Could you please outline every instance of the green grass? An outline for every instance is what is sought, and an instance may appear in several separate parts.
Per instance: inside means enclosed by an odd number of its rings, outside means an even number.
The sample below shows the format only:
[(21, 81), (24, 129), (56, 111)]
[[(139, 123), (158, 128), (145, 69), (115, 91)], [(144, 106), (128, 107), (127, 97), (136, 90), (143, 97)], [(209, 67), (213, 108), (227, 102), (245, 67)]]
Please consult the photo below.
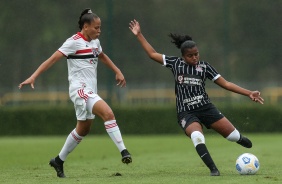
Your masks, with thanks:
[[(206, 143), (212, 156), (218, 167), (221, 173), (221, 177), (213, 177), (209, 176), (209, 171), (199, 158), (190, 140), (183, 135), (141, 136), (125, 136), (123, 137), (127, 147), (133, 156), (133, 164), (125, 165), (120, 162), (121, 157), (117, 149), (108, 136), (87, 136), (74, 151), (69, 156), (65, 164), (65, 173), (68, 177), (63, 179), (56, 177), (55, 172), (48, 164), (50, 159), (58, 154), (64, 142), (66, 137), (4, 137), (0, 138), (0, 183), (11, 184), (18, 184), (22, 183), (26, 184), (51, 183), (84, 184), (91, 183), (104, 184), (102, 183), (133, 184), (159, 184), (174, 183), (179, 184), (183, 183), (236, 184), (240, 183), (255, 184), (265, 183), (269, 184), (282, 182), (281, 170), (282, 160), (280, 156), (282, 149), (281, 145), (282, 135), (276, 134), (247, 134), (249, 138), (253, 141), (254, 147), (250, 149), (243, 148), (235, 143), (227, 141), (217, 134), (208, 134), (206, 137)], [(238, 156), (245, 152), (251, 152), (257, 156), (261, 165), (260, 169), (256, 175), (247, 176), (239, 175), (235, 169), (235, 161)], [(114, 176), (118, 172), (123, 176)]]

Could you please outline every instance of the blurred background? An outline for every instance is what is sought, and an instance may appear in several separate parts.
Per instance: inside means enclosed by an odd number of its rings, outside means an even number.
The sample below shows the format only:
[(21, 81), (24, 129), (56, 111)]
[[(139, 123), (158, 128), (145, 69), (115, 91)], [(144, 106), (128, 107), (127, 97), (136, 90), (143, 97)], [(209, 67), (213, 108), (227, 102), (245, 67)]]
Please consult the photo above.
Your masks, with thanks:
[[(175, 47), (168, 36), (169, 33), (188, 34), (197, 42), (200, 52), (201, 60), (211, 63), (224, 78), (248, 89), (261, 91), (267, 105), (281, 106), (282, 96), (282, 33), (282, 0), (250, 0), (246, 1), (228, 0), (128, 0), (37, 0), (0, 0), (0, 25), (1, 35), (0, 48), (1, 52), (0, 61), (0, 109), (30, 105), (67, 105), (73, 107), (68, 95), (67, 67), (66, 59), (63, 59), (39, 77), (36, 81), (34, 91), (27, 85), (20, 91), (17, 86), (32, 74), (40, 64), (53, 54), (63, 43), (67, 39), (78, 31), (78, 19), (83, 9), (90, 8), (102, 19), (102, 33), (99, 39), (104, 51), (122, 71), (127, 81), (127, 87), (121, 89), (116, 86), (115, 77), (112, 71), (100, 62), (98, 69), (98, 92), (110, 105), (131, 107), (148, 104), (174, 107), (175, 102), (173, 77), (169, 70), (154, 62), (148, 58), (135, 37), (128, 28), (131, 20), (135, 19), (140, 22), (143, 34), (156, 50), (167, 55), (180, 56), (180, 50)], [(213, 102), (231, 105), (236, 104), (251, 103), (248, 98), (225, 91), (211, 82), (206, 81), (207, 91)]]
[[(224, 78), (250, 90), (259, 90), (265, 101), (265, 105), (259, 105), (251, 101), (246, 97), (226, 91), (207, 79), (206, 84), (206, 89), (212, 101), (235, 125), (240, 131), (261, 132), (277, 132), (281, 131), (282, 112), (281, 104), (282, 100), (282, 33), (282, 0), (250, 0), (246, 1), (228, 0), (82, 0), (21, 0), (0, 0), (0, 30), (1, 34), (0, 45), (0, 135), (54, 135), (65, 134), (72, 130), (76, 122), (73, 105), (69, 98), (66, 59), (59, 61), (37, 79), (34, 91), (28, 85), (19, 91), (18, 85), (32, 74), (40, 64), (52, 55), (69, 37), (78, 32), (78, 20), (81, 12), (86, 8), (90, 8), (102, 19), (102, 33), (99, 39), (104, 50), (121, 70), (126, 78), (127, 88), (117, 88), (114, 74), (101, 62), (98, 67), (98, 92), (112, 107), (123, 133), (136, 134), (183, 133), (177, 124), (175, 105), (174, 84), (173, 76), (170, 70), (149, 59), (134, 36), (129, 29), (129, 22), (134, 19), (138, 20), (141, 25), (142, 31), (145, 37), (158, 52), (174, 56), (180, 56), (180, 50), (175, 47), (168, 36), (169, 33), (188, 34), (197, 42), (201, 59), (212, 64)], [(105, 134), (102, 121), (98, 117), (93, 132)]]

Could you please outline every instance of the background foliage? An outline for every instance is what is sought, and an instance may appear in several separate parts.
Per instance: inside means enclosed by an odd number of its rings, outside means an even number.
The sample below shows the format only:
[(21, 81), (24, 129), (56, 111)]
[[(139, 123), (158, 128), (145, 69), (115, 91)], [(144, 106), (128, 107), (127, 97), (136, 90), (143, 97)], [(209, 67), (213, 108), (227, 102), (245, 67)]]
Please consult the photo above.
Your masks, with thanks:
[[(180, 55), (179, 50), (171, 43), (167, 35), (171, 32), (191, 35), (198, 44), (201, 53), (201, 58), (213, 64), (221, 74), (231, 81), (242, 83), (247, 82), (250, 86), (258, 88), (262, 86), (281, 86), (282, 52), (281, 54), (282, 28), (281, 19), (282, 0), (250, 0), (246, 1), (226, 0), (188, 0), (145, 0), (141, 1), (133, 0), (67, 0), (43, 0), (39, 1), (33, 0), (25, 0), (20, 2), (16, 0), (0, 0), (1, 41), (0, 46), (1, 51), (0, 64), (0, 95), (7, 91), (16, 90), (19, 83), (26, 78), (46, 59), (61, 46), (66, 39), (78, 31), (77, 21), (81, 11), (85, 8), (89, 7), (102, 18), (102, 33), (100, 40), (105, 53), (109, 55), (121, 69), (127, 79), (128, 87), (152, 85), (166, 85), (171, 86), (173, 82), (169, 71), (150, 61), (144, 53), (139, 44), (128, 28), (129, 21), (135, 18), (141, 23), (143, 33), (159, 53), (170, 55)], [(65, 59), (37, 79), (36, 89), (49, 90), (67, 90), (67, 69)], [(101, 88), (114, 82), (113, 74), (105, 66), (99, 66), (99, 84)]]
[[(0, 0), (0, 27), (1, 35), (0, 48), (1, 52), (0, 61), (0, 127), (1, 135), (30, 134), (61, 134), (63, 130), (69, 131), (75, 124), (74, 110), (70, 102), (68, 107), (53, 107), (39, 108), (37, 104), (30, 108), (18, 108), (21, 102), (1, 104), (1, 100), (8, 93), (10, 99), (15, 99), (15, 95), (31, 91), (27, 86), (20, 91), (17, 89), (18, 84), (28, 77), (36, 68), (61, 46), (66, 39), (78, 31), (78, 19), (82, 10), (89, 7), (102, 19), (102, 33), (100, 39), (104, 52), (110, 56), (126, 77), (127, 83), (127, 88), (122, 90), (115, 87), (114, 75), (109, 69), (101, 64), (98, 68), (98, 88), (112, 92), (105, 98), (109, 104), (114, 92), (116, 96), (126, 95), (125, 90), (136, 89), (141, 92), (148, 88), (170, 88), (173, 95), (174, 82), (170, 71), (151, 61), (145, 54), (137, 40), (128, 28), (128, 23), (135, 18), (141, 23), (143, 33), (158, 52), (170, 55), (179, 55), (180, 51), (169, 41), (168, 33), (190, 34), (198, 44), (200, 51), (201, 59), (210, 62), (226, 79), (249, 89), (255, 90), (270, 87), (281, 90), (282, 66), (281, 60), (282, 56), (282, 28), (281, 19), (282, 0), (250, 0), (246, 1), (228, 0), (144, 0), (140, 1), (136, 0), (42, 0), (38, 1), (34, 0)], [(164, 109), (135, 109), (133, 104), (121, 104), (128, 107), (124, 109), (118, 106), (114, 108), (115, 115), (119, 117), (122, 128), (122, 122), (131, 122), (124, 127), (124, 133), (143, 133), (164, 132), (168, 133), (182, 131), (177, 126), (174, 106), (170, 104)], [(245, 130), (255, 130), (260, 132), (281, 130), (275, 128), (275, 124), (281, 124), (281, 113), (279, 105), (281, 101), (281, 92), (274, 90), (275, 96), (269, 96), (270, 100), (265, 102), (268, 106), (271, 101), (276, 103), (279, 107), (257, 107), (248, 109), (241, 99), (235, 98), (236, 102), (243, 106), (233, 108), (233, 103), (228, 102), (229, 97), (217, 99), (220, 104), (226, 102), (224, 106), (226, 110), (230, 110), (231, 117), (235, 117), (235, 122), (246, 123), (250, 122)], [(38, 96), (38, 92), (59, 92), (68, 93), (67, 69), (66, 60), (63, 59), (39, 77), (36, 82), (34, 94)], [(131, 128), (140, 125), (144, 126), (144, 131)], [(211, 87), (212, 82), (208, 82), (206, 87)], [(262, 96), (271, 94), (265, 91)], [(145, 99), (154, 103), (153, 99)], [(96, 131), (104, 131), (102, 127)], [(159, 124), (164, 120), (165, 124)], [(119, 102), (123, 101), (121, 96)]]
[[(76, 119), (74, 114), (74, 110), (71, 106), (69, 107), (47, 106), (49, 107), (24, 107), (0, 109), (0, 115), (2, 123), (0, 129), (0, 135), (4, 136), (15, 135), (62, 135), (67, 134), (74, 129), (76, 123)], [(114, 107), (113, 110), (122, 133), (125, 134), (135, 135), (164, 134), (184, 134), (177, 122), (175, 106), (169, 107), (138, 107), (134, 108), (130, 107)], [(282, 127), (278, 126), (282, 120), (282, 109), (277, 107), (270, 106), (262, 107), (254, 106), (239, 105), (231, 107), (218, 107), (221, 111), (234, 125), (241, 133), (250, 132), (282, 132)], [(106, 134), (103, 121), (98, 117), (96, 117), (92, 127), (91, 134)], [(205, 133), (214, 133), (214, 131), (205, 129)]]

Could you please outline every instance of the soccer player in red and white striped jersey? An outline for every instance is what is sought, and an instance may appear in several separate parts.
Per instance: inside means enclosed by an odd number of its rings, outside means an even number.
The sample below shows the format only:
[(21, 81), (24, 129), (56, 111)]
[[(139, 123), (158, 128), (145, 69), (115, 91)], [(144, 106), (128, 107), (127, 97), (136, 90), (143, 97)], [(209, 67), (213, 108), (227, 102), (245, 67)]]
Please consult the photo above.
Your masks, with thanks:
[(74, 149), (89, 132), (91, 127), (92, 121), (96, 115), (102, 118), (107, 132), (119, 150), (122, 156), (122, 162), (127, 164), (132, 162), (132, 159), (124, 144), (122, 137), (113, 112), (109, 106), (97, 93), (97, 70), (98, 60), (100, 60), (114, 72), (116, 76), (117, 86), (126, 87), (126, 81), (121, 71), (103, 51), (98, 38), (101, 33), (101, 19), (89, 9), (85, 9), (80, 15), (78, 24), (79, 24), (80, 31), (66, 40), (63, 44), (52, 56), (42, 63), (34, 73), (27, 79), (19, 85), (20, 90), (25, 85), (30, 84), (33, 89), (35, 81), (38, 76), (62, 58), (66, 56), (68, 67), (69, 94), (75, 108), (77, 120), (76, 128), (69, 134), (63, 147), (57, 157), (50, 160), (50, 164), (56, 171), (58, 177), (65, 177), (63, 168), (63, 164), (70, 152), (74, 150)]

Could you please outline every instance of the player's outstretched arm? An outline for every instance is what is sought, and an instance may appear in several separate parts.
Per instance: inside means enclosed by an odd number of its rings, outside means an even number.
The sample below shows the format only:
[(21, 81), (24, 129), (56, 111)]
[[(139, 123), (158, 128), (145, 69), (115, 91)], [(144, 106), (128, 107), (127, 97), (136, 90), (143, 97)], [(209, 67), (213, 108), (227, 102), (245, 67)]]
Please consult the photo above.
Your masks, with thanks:
[(117, 86), (124, 87), (126, 87), (126, 81), (124, 76), (120, 70), (108, 56), (103, 52), (98, 55), (100, 56), (98, 56), (101, 61), (107, 66), (115, 72), (116, 76)]
[(162, 54), (156, 52), (154, 48), (150, 45), (141, 32), (141, 28), (139, 22), (134, 19), (134, 20), (129, 23), (129, 28), (132, 32), (137, 38), (141, 44), (141, 45), (146, 52), (150, 58), (161, 64), (163, 64), (163, 59)]
[(260, 92), (258, 91), (251, 91), (243, 88), (233, 83), (226, 81), (223, 77), (219, 77), (216, 81), (215, 79), (215, 83), (225, 89), (233, 92), (236, 93), (247, 96), (252, 100), (255, 102), (260, 102), (258, 103), (263, 104), (264, 100), (260, 95)]
[(20, 83), (18, 87), (19, 87), (20, 90), (24, 85), (30, 84), (32, 89), (34, 89), (34, 85), (35, 81), (38, 76), (49, 68), (57, 61), (64, 56), (61, 52), (57, 51), (52, 55), (52, 56), (42, 63), (32, 75), (27, 79), (21, 83)]

